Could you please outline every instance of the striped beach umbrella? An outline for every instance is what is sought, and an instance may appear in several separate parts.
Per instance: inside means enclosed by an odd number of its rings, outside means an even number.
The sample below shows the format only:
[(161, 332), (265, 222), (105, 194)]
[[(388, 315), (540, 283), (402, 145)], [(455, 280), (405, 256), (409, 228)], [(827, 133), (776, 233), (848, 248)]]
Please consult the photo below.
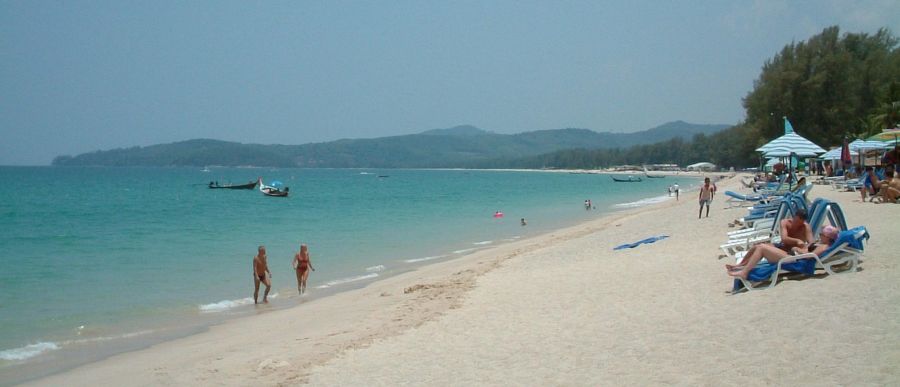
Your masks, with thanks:
[(795, 132), (790, 132), (769, 142), (756, 150), (763, 153), (767, 156), (787, 156), (792, 153), (800, 157), (814, 157), (827, 151), (807, 139), (799, 135)]
[(892, 147), (892, 144), (880, 141), (870, 141), (858, 139), (849, 144), (849, 148), (856, 151), (863, 150), (869, 150), (873, 149), (877, 150), (886, 149)]
[[(819, 159), (826, 160), (842, 160), (842, 153), (843, 147), (839, 147), (833, 149), (818, 157)], [(856, 156), (859, 154), (855, 151), (848, 151), (850, 156)]]

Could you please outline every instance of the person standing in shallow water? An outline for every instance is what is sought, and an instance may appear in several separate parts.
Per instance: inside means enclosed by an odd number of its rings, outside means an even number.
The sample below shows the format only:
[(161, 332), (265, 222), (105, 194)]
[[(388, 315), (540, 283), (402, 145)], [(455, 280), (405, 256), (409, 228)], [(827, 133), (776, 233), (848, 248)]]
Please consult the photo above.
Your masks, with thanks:
[(293, 265), (297, 278), (299, 294), (304, 294), (306, 290), (308, 276), (310, 270), (315, 271), (311, 263), (307, 244), (301, 244), (299, 253), (295, 254)]
[(255, 286), (254, 295), (254, 303), (257, 304), (259, 287), (262, 282), (266, 287), (264, 295), (263, 303), (268, 303), (267, 298), (271, 288), (271, 273), (267, 265), (266, 248), (262, 245), (258, 247), (258, 254), (253, 259), (253, 264), (254, 288)]

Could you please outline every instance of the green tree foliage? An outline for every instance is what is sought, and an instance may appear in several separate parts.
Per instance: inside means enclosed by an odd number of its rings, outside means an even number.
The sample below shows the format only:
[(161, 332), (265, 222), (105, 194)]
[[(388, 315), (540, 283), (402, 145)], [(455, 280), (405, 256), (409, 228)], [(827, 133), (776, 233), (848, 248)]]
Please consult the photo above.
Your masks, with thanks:
[[(898, 41), (887, 29), (880, 29), (876, 34), (854, 33), (840, 34), (839, 27), (831, 26), (806, 41), (787, 45), (771, 60), (764, 64), (760, 77), (755, 81), (754, 88), (744, 100), (747, 116), (745, 125), (757, 128), (762, 138), (771, 139), (783, 134), (782, 116), (788, 117), (799, 134), (824, 147), (838, 145), (845, 135), (866, 133), (870, 125), (869, 117), (880, 113), (879, 108), (888, 111), (893, 102), (900, 100), (900, 54), (897, 49)], [(882, 121), (883, 127), (891, 127), (897, 122), (896, 115), (888, 114)]]

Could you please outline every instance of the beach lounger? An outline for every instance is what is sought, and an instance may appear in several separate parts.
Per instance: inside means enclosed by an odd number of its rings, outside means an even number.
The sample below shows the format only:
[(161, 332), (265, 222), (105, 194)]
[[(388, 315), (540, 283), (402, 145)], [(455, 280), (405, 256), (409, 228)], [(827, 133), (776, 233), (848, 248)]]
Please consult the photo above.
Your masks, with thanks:
[[(842, 273), (852, 273), (857, 271), (864, 247), (863, 242), (868, 239), (869, 235), (865, 227), (861, 226), (853, 229), (841, 231), (831, 247), (820, 256), (810, 253), (787, 257), (773, 264), (764, 261), (758, 264), (749, 274), (747, 279), (735, 278), (732, 292), (737, 292), (744, 288), (751, 290), (761, 290), (776, 285), (779, 273), (799, 273), (805, 276), (812, 276), (817, 268), (822, 268), (830, 275)], [(849, 265), (847, 269), (840, 271), (832, 270), (835, 267)], [(736, 260), (737, 264), (744, 259), (742, 255)], [(767, 282), (767, 286), (760, 285)]]
[[(822, 268), (830, 275), (841, 273), (849, 273), (856, 272), (864, 249), (863, 242), (870, 237), (866, 228), (861, 226), (852, 229), (841, 231), (830, 249), (825, 251), (822, 256), (818, 256), (812, 253), (797, 255), (796, 258), (801, 259), (811, 258), (815, 260), (818, 268)], [(833, 267), (849, 265), (847, 269), (839, 271), (834, 271)]]
[(731, 191), (725, 191), (725, 195), (729, 197), (726, 201), (730, 207), (736, 207), (745, 205), (750, 204), (754, 204), (766, 199), (766, 196), (757, 194), (747, 195), (742, 194)]
[(816, 264), (816, 260), (811, 257), (790, 256), (780, 260), (774, 264), (766, 262), (759, 263), (750, 272), (747, 279), (737, 278), (734, 279), (732, 292), (737, 294), (741, 289), (754, 290), (762, 290), (776, 285), (778, 281), (778, 276), (783, 273), (797, 273), (806, 276), (812, 276), (815, 272)]

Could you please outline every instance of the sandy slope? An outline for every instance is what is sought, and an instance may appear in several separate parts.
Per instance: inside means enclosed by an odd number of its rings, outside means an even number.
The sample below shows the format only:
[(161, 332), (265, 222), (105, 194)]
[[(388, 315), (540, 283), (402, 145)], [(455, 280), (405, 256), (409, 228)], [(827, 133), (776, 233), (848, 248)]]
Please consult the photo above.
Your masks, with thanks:
[[(852, 384), (897, 385), (900, 381), (900, 271), (896, 249), (900, 236), (900, 206), (853, 202), (858, 196), (817, 186), (810, 196), (825, 196), (840, 201), (851, 225), (865, 224), (872, 234), (862, 271), (852, 274), (784, 281), (770, 290), (730, 296), (731, 282), (725, 273), (716, 247), (723, 241), (728, 222), (744, 211), (723, 209), (723, 196), (716, 197), (710, 217), (697, 220), (696, 193), (682, 195), (682, 200), (618, 214), (590, 223), (492, 249), (379, 282), (362, 289), (319, 300), (295, 308), (235, 320), (204, 333), (81, 367), (37, 382), (48, 385), (149, 385), (228, 384), (401, 385), (405, 384), (452, 385), (475, 384), (520, 385), (701, 384), (705, 385), (772, 384)], [(671, 238), (626, 251), (612, 251), (613, 246), (663, 233)], [(735, 189), (737, 182), (720, 182), (720, 189)]]

